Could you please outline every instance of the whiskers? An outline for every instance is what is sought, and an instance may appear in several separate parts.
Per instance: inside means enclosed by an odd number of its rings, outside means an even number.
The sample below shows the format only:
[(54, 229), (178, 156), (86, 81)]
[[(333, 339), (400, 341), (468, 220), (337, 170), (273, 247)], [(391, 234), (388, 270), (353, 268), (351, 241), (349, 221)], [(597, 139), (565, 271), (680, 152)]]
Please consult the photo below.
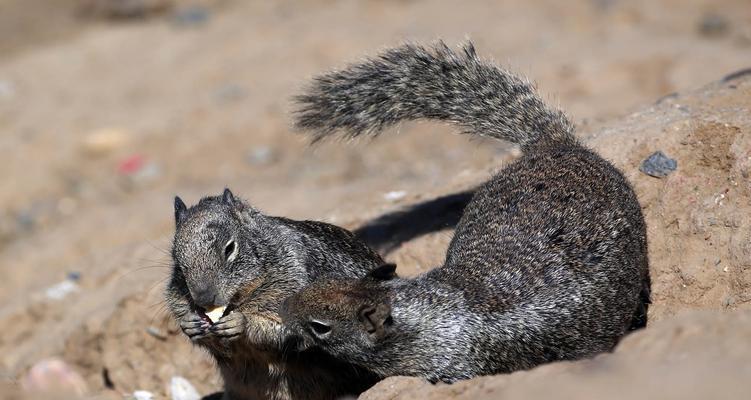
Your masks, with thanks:
[[(173, 269), (173, 262), (171, 256), (171, 252), (167, 249), (149, 241), (145, 242), (154, 250), (155, 250), (160, 254), (155, 257), (153, 256), (144, 256), (136, 261), (136, 266), (120, 272), (116, 277), (117, 280), (124, 280), (131, 277), (134, 274), (138, 274), (155, 270), (160, 270), (164, 271), (164, 278), (158, 282), (163, 283), (165, 279), (169, 277)], [(148, 289), (153, 291), (153, 286)]]

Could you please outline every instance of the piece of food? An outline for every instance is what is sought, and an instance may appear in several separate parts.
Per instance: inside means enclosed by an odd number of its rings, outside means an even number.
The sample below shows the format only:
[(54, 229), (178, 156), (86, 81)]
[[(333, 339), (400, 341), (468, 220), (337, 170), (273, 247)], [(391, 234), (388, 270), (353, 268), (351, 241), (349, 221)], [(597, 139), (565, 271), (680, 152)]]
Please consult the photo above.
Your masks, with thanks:
[(223, 315), (226, 309), (226, 306), (219, 306), (221, 307), (216, 307), (210, 310), (207, 310), (205, 313), (209, 318), (212, 323), (213, 323), (219, 320)]

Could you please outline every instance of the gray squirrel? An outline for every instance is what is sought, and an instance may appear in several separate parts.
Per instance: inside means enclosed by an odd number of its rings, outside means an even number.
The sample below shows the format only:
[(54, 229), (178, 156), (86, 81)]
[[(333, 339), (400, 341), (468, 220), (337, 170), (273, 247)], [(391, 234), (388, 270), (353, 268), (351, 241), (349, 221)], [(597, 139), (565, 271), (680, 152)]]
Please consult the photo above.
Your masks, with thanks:
[(174, 203), (176, 230), (172, 248), (173, 270), (166, 291), (166, 303), (185, 334), (214, 357), (224, 380), (224, 399), (330, 399), (346, 395), (358, 394), (378, 381), (375, 375), (359, 367), (335, 359), (320, 351), (290, 352), (288, 342), (291, 336), (281, 323), (278, 311), (283, 300), (309, 283), (319, 279), (354, 278), (362, 277), (384, 262), (379, 255), (345, 229), (318, 221), (300, 221), (266, 215), (234, 196), (228, 188), (222, 195), (203, 198), (190, 209), (178, 196)]
[(623, 175), (606, 160), (576, 141), (573, 125), (562, 112), (546, 107), (531, 84), (479, 58), (470, 42), (456, 53), (441, 42), (432, 47), (409, 44), (388, 50), (376, 57), (316, 78), (311, 88), (298, 99), (297, 126), (310, 131), (317, 141), (338, 133), (351, 137), (376, 134), (402, 120), (427, 119), (447, 121), (459, 126), (464, 133), (502, 139), (521, 145), (522, 156), (498, 172), (477, 190), (458, 223), (443, 265), (412, 279), (394, 277), (394, 265), (382, 265), (366, 277), (317, 280), (285, 301), (281, 313), (285, 325), (300, 337), (299, 349), (318, 348), (339, 359), (362, 367), (380, 376), (409, 375), (448, 383), (477, 376), (517, 371), (551, 361), (580, 359), (611, 350), (629, 330), (645, 326), (650, 289), (645, 223), (635, 193)]

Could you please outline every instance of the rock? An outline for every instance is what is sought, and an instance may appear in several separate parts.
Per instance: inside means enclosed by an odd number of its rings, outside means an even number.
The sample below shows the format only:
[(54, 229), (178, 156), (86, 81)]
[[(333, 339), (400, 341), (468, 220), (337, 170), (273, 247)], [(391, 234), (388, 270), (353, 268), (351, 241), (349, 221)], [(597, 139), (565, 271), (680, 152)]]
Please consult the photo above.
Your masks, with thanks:
[(169, 391), (172, 400), (200, 400), (201, 398), (194, 386), (186, 379), (180, 376), (173, 376), (170, 382)]
[(657, 151), (649, 156), (648, 158), (643, 161), (640, 167), (640, 171), (648, 175), (659, 178), (664, 178), (677, 168), (677, 161), (668, 157), (661, 151)]
[(93, 157), (97, 157), (109, 154), (123, 147), (128, 143), (130, 135), (125, 131), (117, 128), (105, 128), (93, 132), (87, 135), (83, 141), (82, 148), (85, 154)]
[(29, 371), (21, 381), (21, 385), (24, 390), (28, 392), (66, 393), (70, 394), (83, 395), (87, 392), (86, 384), (82, 377), (76, 372), (66, 363), (59, 359), (52, 358), (42, 360), (33, 365)]

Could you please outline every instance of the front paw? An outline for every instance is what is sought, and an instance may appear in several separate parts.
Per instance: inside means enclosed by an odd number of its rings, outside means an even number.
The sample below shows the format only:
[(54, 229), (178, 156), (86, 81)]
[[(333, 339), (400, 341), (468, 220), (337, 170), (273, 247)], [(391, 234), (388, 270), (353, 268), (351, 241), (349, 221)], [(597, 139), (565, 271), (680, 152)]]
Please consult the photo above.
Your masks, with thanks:
[(209, 332), (218, 338), (225, 340), (232, 340), (241, 336), (245, 331), (247, 324), (247, 319), (241, 312), (233, 311), (222, 317), (215, 323), (209, 327)]
[(179, 325), (183, 332), (194, 342), (202, 340), (209, 336), (210, 323), (205, 318), (194, 312), (189, 312), (181, 317), (179, 320)]

